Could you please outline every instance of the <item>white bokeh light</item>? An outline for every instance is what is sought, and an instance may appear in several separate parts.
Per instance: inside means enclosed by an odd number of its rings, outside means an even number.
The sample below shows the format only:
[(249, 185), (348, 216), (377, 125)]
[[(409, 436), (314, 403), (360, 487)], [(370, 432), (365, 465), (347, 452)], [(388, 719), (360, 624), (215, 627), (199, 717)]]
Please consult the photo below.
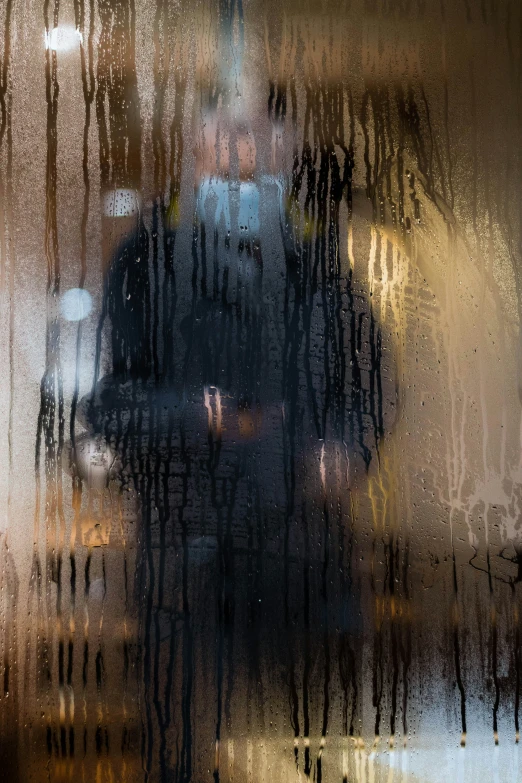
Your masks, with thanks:
[(85, 289), (73, 288), (65, 292), (62, 296), (60, 302), (60, 311), (63, 318), (68, 321), (78, 321), (82, 320), (88, 316), (92, 309), (92, 297)]
[(71, 25), (61, 25), (45, 33), (45, 47), (54, 51), (61, 52), (67, 52), (71, 51), (78, 46), (82, 39), (81, 32)]

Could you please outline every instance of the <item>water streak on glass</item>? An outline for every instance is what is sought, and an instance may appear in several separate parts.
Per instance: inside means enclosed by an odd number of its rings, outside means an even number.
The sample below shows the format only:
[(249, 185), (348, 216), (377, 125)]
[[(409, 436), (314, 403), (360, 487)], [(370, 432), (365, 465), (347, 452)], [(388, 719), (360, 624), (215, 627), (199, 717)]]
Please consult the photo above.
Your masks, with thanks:
[(522, 6), (514, 0), (202, 0), (198, 3), (178, 0), (0, 0), (0, 454), (0, 761), (6, 781), (229, 783), (429, 783), (481, 781), (520, 783), (522, 536), (522, 101)]

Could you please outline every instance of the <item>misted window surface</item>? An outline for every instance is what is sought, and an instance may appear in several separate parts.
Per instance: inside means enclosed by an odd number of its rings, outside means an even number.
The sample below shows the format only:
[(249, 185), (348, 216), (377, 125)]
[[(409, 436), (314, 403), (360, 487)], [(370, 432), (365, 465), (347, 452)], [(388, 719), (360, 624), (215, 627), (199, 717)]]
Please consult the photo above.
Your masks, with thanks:
[(44, 783), (307, 783), (518, 783), (522, 677), (522, 5), (512, 0), (0, 0), (0, 775), (4, 781)]

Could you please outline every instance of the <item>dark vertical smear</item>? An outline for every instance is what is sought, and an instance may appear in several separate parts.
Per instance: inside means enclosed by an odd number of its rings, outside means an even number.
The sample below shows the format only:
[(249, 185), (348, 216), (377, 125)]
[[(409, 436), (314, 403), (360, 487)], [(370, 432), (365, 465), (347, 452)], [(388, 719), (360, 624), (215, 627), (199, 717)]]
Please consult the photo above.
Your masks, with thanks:
[(183, 124), (184, 104), (186, 85), (186, 77), (176, 71), (175, 78), (175, 106), (170, 131), (170, 159), (169, 164), (170, 186), (170, 196), (169, 205), (163, 213), (164, 239), (164, 270), (163, 293), (163, 373), (166, 380), (172, 382), (174, 378), (175, 367), (173, 342), (177, 295), (174, 262), (174, 254), (176, 235), (180, 219), (180, 205), (183, 152)]
[[(85, 563), (84, 574), (84, 597), (85, 617), (84, 628), (83, 651), (82, 681), (83, 691), (83, 698), (84, 710), (86, 711), (87, 688), (88, 680), (89, 652), (89, 625), (88, 604), (90, 585), (90, 570), (92, 558), (92, 551), (89, 547)], [(83, 746), (84, 758), (87, 753), (88, 731), (87, 722), (84, 722), (83, 741)]]
[(322, 570), (322, 579), (321, 590), (325, 616), (324, 623), (323, 649), (324, 659), (323, 708), (321, 731), (321, 742), (316, 764), (317, 772), (316, 778), (318, 783), (322, 782), (322, 759), (324, 746), (327, 734), (330, 708), (330, 686), (331, 674), (330, 641), (329, 637), (330, 631), (328, 605), (328, 571), (330, 551), (330, 523), (327, 498), (325, 495), (323, 508), (324, 528), (324, 548)]
[(409, 568), (410, 564), (409, 559), (409, 544), (407, 541), (405, 548), (402, 576), (401, 582), (403, 587), (403, 597), (404, 607), (401, 613), (401, 617), (403, 625), (403, 630), (401, 638), (402, 675), (403, 687), (402, 710), (402, 720), (403, 740), (405, 744), (408, 737), (408, 718), (409, 674), (412, 657), (412, 651), (410, 605), (411, 598), (409, 587)]
[[(149, 441), (148, 450), (153, 468), (153, 475), (149, 479), (144, 518), (148, 576), (146, 606), (144, 660), (144, 678), (147, 719), (147, 763), (145, 779), (151, 774), (154, 738), (149, 698), (149, 693), (153, 681), (152, 699), (159, 730), (159, 759), (161, 779), (167, 779), (166, 704), (160, 699), (161, 621), (164, 611), (164, 588), (168, 510), (163, 504), (166, 495), (162, 493), (160, 436), (161, 412), (154, 402), (153, 396), (149, 394)], [(161, 0), (157, 1), (154, 25), (154, 111), (152, 123), (152, 134), (154, 165), (154, 200), (152, 218), (152, 260), (153, 282), (152, 347), (154, 374), (157, 383), (160, 377), (160, 357), (158, 352), (160, 288), (159, 275), (159, 249), (165, 250), (165, 239), (162, 248), (160, 233), (164, 230), (166, 175), (166, 153), (162, 127), (163, 123), (165, 96), (169, 77), (168, 32), (168, 5)], [(156, 583), (152, 542), (150, 510), (151, 503), (158, 509), (159, 523), (159, 560), (157, 574), (157, 605), (153, 606)], [(169, 267), (165, 256), (164, 270)], [(152, 624), (154, 620), (154, 633), (152, 642)], [(155, 648), (152, 656), (151, 643)]]
[(187, 344), (183, 364), (183, 397), (185, 402), (188, 393), (189, 373), (191, 365), (192, 350), (194, 342), (194, 331), (196, 315), (197, 295), (197, 286), (199, 263), (198, 248), (198, 244), (199, 227), (196, 209), (194, 216), (192, 231), (191, 253), (192, 259), (192, 266), (191, 287), (192, 291), (191, 304), (191, 308), (189, 318), (189, 327), (186, 334), (186, 342)]
[[(380, 735), (382, 702), (384, 687), (383, 656), (384, 596), (380, 597), (376, 594), (376, 589), (374, 573), (372, 568), (372, 578), (371, 582), (372, 592), (375, 596), (376, 612), (376, 625), (374, 634), (373, 657), (372, 694), (372, 703), (375, 710), (375, 717), (374, 732), (376, 740)], [(375, 568), (377, 543), (374, 539), (372, 546), (372, 562), (373, 568)], [(384, 579), (385, 585), (387, 578), (387, 571)], [(386, 568), (388, 568), (388, 564), (386, 560)], [(378, 609), (381, 604), (382, 610)]]
[[(152, 642), (151, 638), (153, 615), (153, 604), (156, 587), (156, 576), (152, 544), (152, 490), (150, 473), (145, 469), (140, 479), (140, 495), (142, 499), (142, 509), (145, 544), (145, 556), (143, 565), (146, 569), (146, 575), (142, 581), (145, 603), (143, 669), (145, 706), (146, 736), (145, 748), (143, 749), (144, 779), (148, 781), (151, 773), (154, 736), (152, 713), (150, 701), (151, 693), (152, 670), (151, 651)], [(151, 442), (153, 430), (152, 422), (149, 422), (149, 447), (148, 452), (150, 455), (154, 446)], [(158, 712), (160, 706), (156, 700)], [(153, 692), (157, 693), (156, 685)], [(153, 411), (149, 412), (153, 415)]]
[(154, 621), (155, 625), (154, 632), (154, 689), (153, 700), (159, 727), (159, 756), (161, 773), (162, 777), (166, 777), (167, 773), (166, 749), (167, 745), (166, 730), (166, 703), (161, 701), (160, 694), (161, 629), (160, 624), (164, 610), (165, 590), (165, 575), (167, 548), (166, 536), (169, 513), (168, 504), (168, 497), (162, 491), (161, 468), (161, 453), (159, 445), (160, 431), (160, 411), (156, 408), (154, 412), (156, 416), (155, 429), (156, 434), (154, 476), (155, 492), (154, 505), (158, 509), (159, 521), (159, 554), (158, 575), (157, 579), (158, 587), (157, 603), (154, 609)]
[(309, 777), (311, 770), (311, 764), (309, 740), (310, 734), (310, 678), (312, 662), (311, 657), (310, 608), (310, 575), (311, 571), (310, 552), (310, 536), (305, 508), (303, 506), (302, 522), (304, 533), (303, 589), (303, 633), (304, 637), (303, 650), (303, 683), (302, 687), (303, 719), (303, 735), (305, 739), (304, 762), (304, 775)]
[[(223, 707), (224, 651), (226, 638), (229, 653), (233, 653), (233, 643), (235, 608), (235, 584), (234, 573), (235, 569), (232, 525), (236, 504), (236, 498), (239, 475), (239, 470), (237, 464), (231, 478), (223, 481), (223, 510), (216, 506), (218, 524), (217, 531), (219, 567), (218, 600), (218, 642), (216, 654), (217, 676), (216, 757), (214, 772), (214, 779), (219, 782), (219, 750), (221, 739), (221, 730)], [(227, 698), (230, 702), (233, 682), (233, 659), (231, 654), (228, 661), (229, 677), (227, 692)], [(224, 529), (220, 517), (226, 512), (226, 528)], [(216, 504), (216, 495), (212, 502)], [(227, 484), (230, 485), (227, 495)]]
[(179, 520), (181, 531), (182, 555), (182, 603), (183, 615), (181, 708), (182, 730), (182, 742), (180, 754), (179, 773), (175, 783), (189, 783), (192, 777), (193, 749), (192, 750), (193, 734), (191, 710), (194, 674), (192, 621), (189, 602), (189, 564), (188, 531), (187, 522), (184, 511), (187, 506), (189, 481), (190, 477), (190, 462), (186, 449), (186, 438), (182, 422), (181, 429), (180, 456), (184, 466), (183, 479), (182, 499), (179, 509)]
[(158, 202), (160, 198), (157, 195), (153, 206), (152, 219), (152, 230), (151, 234), (152, 242), (152, 274), (153, 278), (152, 331), (151, 342), (152, 340), (152, 365), (155, 379), (159, 381), (160, 375), (160, 360), (158, 352), (159, 312), (160, 292), (159, 268), (160, 224), (160, 212), (161, 206)]
[[(520, 623), (518, 606), (516, 599), (516, 593), (515, 584), (512, 583), (513, 620), (514, 628), (514, 649), (515, 671), (515, 687), (514, 710), (515, 738), (517, 745), (520, 738), (520, 723), (519, 719), (520, 707), (521, 671), (521, 662)], [(519, 572), (521, 569), (522, 559), (519, 559)]]
[[(392, 675), (391, 707), (390, 720), (390, 743), (393, 744), (396, 727), (397, 707), (399, 676), (398, 643), (397, 639), (398, 631), (396, 618), (392, 615), (391, 620), (391, 653), (393, 674)], [(388, 574), (388, 586), (391, 605), (395, 602), (396, 598), (395, 594), (396, 566), (397, 549), (392, 535), (387, 546)]]
[[(266, 730), (265, 719), (265, 711), (267, 707), (267, 696), (265, 687), (263, 683), (263, 665), (266, 652), (264, 629), (268, 629), (267, 617), (263, 610), (262, 605), (264, 598), (263, 588), (264, 564), (264, 535), (263, 514), (261, 502), (260, 477), (257, 471), (258, 466), (256, 460), (249, 478), (250, 487), (249, 494), (253, 495), (252, 502), (252, 521), (248, 549), (248, 565), (251, 576), (249, 580), (249, 633), (247, 638), (251, 655), (249, 678), (250, 687), (255, 691), (259, 730), (263, 736)], [(230, 705), (228, 705), (228, 716), (227, 720), (229, 731), (231, 727)], [(229, 651), (229, 660), (232, 659), (233, 650)], [(231, 690), (231, 684), (229, 684), (227, 696)], [(252, 552), (255, 546), (256, 552)]]
[(492, 710), (493, 720), (493, 731), (495, 744), (498, 745), (498, 712), (500, 700), (500, 685), (498, 673), (498, 638), (497, 615), (491, 570), (490, 553), (488, 547), (487, 556), (487, 562), (488, 580), (490, 596), (490, 608), (491, 638), (490, 642), (491, 650), (491, 662), (495, 696)]
[[(171, 725), (172, 717), (172, 698), (174, 683), (174, 673), (176, 650), (175, 623), (175, 617), (173, 612), (170, 621), (170, 635), (168, 661), (164, 693), (164, 732), (165, 741), (166, 743), (167, 733)], [(173, 458), (173, 451), (172, 444), (173, 440), (174, 418), (171, 410), (168, 415), (167, 443), (170, 445), (167, 454), (166, 468), (163, 474), (163, 481), (164, 515), (170, 522), (171, 541), (173, 538), (173, 519), (171, 519), (171, 513), (173, 513), (169, 497), (169, 472), (168, 468)], [(166, 745), (164, 748), (160, 747), (160, 754), (167, 751)], [(177, 780), (176, 774), (173, 780)]]
[[(102, 550), (101, 562), (102, 566), (102, 586), (103, 588), (101, 606), (101, 616), (98, 634), (98, 648), (95, 662), (97, 687), (98, 693), (98, 702), (100, 705), (100, 719), (103, 714), (104, 700), (102, 694), (102, 687), (105, 683), (105, 663), (103, 651), (102, 632), (102, 627), (104, 618), (105, 610), (107, 587), (105, 551)], [(97, 725), (100, 731), (100, 735), (102, 736), (105, 753), (108, 757), (110, 752), (109, 743), (109, 733), (107, 724), (102, 725), (99, 718)]]
[[(217, 433), (217, 439), (215, 444), (212, 432), (208, 431), (209, 459), (208, 467), (210, 478), (211, 501), (216, 513), (216, 529), (218, 564), (217, 606), (216, 673), (216, 685), (217, 689), (216, 698), (217, 703), (215, 725), (215, 754), (213, 775), (215, 782), (219, 783), (219, 751), (220, 751), (223, 696), (224, 649), (225, 629), (228, 619), (227, 614), (227, 557), (225, 536), (223, 526), (223, 510), (217, 498), (216, 473), (219, 463), (221, 448), (221, 434)], [(226, 489), (223, 493), (226, 504)]]
[[(285, 346), (283, 354), (282, 384), (283, 412), (283, 446), (285, 498), (285, 521), (283, 547), (284, 573), (284, 604), (285, 624), (289, 640), (289, 654), (288, 669), (290, 696), (290, 719), (296, 741), (300, 735), (299, 712), (299, 701), (296, 678), (296, 663), (294, 651), (290, 599), (291, 574), (290, 569), (290, 533), (294, 520), (296, 484), (295, 457), (297, 385), (297, 373), (292, 371), (296, 357), (300, 336), (298, 327), (299, 311), (296, 303), (292, 315), (290, 315), (290, 286), (297, 257), (289, 244), (284, 243), (285, 255), (287, 263), (284, 304)], [(294, 748), (296, 766), (298, 763), (298, 747), (296, 742)], [(284, 232), (284, 216), (281, 215), (281, 227)], [(287, 345), (291, 340), (294, 345)]]
[[(345, 530), (345, 519), (341, 500), (338, 505), (338, 534), (339, 540), (338, 569), (340, 576), (340, 595), (341, 605), (339, 643), (338, 657), (340, 682), (343, 696), (342, 709), (342, 732), (345, 737), (353, 737), (357, 702), (357, 677), (354, 647), (351, 642), (349, 628), (350, 616), (349, 609), (353, 602), (354, 584), (352, 570), (352, 560), (354, 544), (353, 521), (349, 529)], [(350, 692), (351, 690), (351, 708), (349, 716)], [(348, 545), (345, 547), (345, 541), (348, 536)]]
[(112, 328), (111, 333), (113, 370), (116, 377), (122, 382), (148, 378), (152, 368), (150, 330), (151, 320), (149, 271), (147, 262), (149, 254), (149, 243), (148, 234), (141, 218), (135, 232), (118, 248), (107, 274), (105, 282), (101, 317), (98, 325), (95, 370), (97, 375), (101, 353), (101, 332), (106, 316), (110, 318)]
[(457, 684), (460, 696), (461, 730), (461, 745), (465, 747), (466, 739), (466, 698), (461, 669), (461, 656), (459, 636), (459, 620), (458, 597), (458, 587), (456, 561), (455, 551), (453, 542), (452, 541), (453, 551), (452, 555), (453, 569), (453, 594), (454, 598), (453, 609), (453, 642), (455, 669)]

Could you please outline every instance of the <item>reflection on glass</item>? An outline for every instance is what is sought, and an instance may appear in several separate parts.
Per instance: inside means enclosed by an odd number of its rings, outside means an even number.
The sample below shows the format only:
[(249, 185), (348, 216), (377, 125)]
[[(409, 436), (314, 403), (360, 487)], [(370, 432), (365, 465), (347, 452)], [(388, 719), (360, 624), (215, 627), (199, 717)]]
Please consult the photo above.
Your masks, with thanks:
[(40, 5), (2, 4), (0, 43), (0, 272), (2, 345), (0, 523), (0, 760), (9, 781), (302, 781), (359, 783), (517, 781), (521, 678), (522, 494), (520, 360), (521, 7), (510, 0), (466, 0), (461, 3), (205, 0), (195, 6), (157, 1), (50, 2)]

